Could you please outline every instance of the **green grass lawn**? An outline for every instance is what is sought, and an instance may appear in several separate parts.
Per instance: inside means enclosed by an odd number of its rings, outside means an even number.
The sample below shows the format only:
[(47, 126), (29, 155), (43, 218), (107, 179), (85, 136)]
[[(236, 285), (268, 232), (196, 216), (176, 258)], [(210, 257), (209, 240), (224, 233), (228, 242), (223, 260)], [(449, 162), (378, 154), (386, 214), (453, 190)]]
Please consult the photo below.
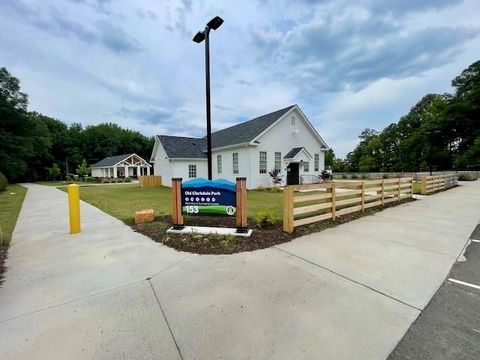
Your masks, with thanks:
[(8, 186), (6, 190), (0, 193), (0, 224), (2, 236), (2, 245), (8, 244), (11, 240), (11, 236), (15, 226), (22, 204), (24, 200), (27, 189), (19, 185), (12, 184)]
[[(156, 215), (167, 215), (171, 214), (171, 189), (166, 187), (154, 188), (141, 188), (136, 184), (84, 186), (80, 188), (80, 195), (81, 199), (99, 208), (109, 214), (129, 224), (133, 223), (135, 211), (153, 207)], [(249, 191), (247, 194), (248, 218), (254, 219), (258, 211), (265, 209), (271, 210), (275, 219), (280, 222), (282, 218), (282, 193), (275, 193), (260, 191)], [(61, 189), (66, 191), (66, 187), (62, 186)]]

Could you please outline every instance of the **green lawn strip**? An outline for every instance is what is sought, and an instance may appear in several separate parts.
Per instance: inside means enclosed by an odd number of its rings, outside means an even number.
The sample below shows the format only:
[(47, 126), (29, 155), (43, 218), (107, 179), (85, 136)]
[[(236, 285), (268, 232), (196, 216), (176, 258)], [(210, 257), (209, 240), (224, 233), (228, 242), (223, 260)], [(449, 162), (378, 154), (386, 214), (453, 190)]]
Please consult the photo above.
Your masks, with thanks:
[(7, 245), (10, 243), (13, 230), (14, 230), (19, 213), (26, 194), (27, 190), (26, 188), (15, 184), (10, 184), (6, 190), (0, 193), (0, 224), (2, 236), (2, 245)]

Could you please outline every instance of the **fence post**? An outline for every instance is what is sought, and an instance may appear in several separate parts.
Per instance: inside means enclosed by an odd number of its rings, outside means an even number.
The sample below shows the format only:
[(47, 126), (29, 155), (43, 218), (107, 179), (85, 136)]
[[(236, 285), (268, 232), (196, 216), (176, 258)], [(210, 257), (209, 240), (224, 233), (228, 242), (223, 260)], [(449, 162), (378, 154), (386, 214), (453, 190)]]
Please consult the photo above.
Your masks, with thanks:
[(294, 229), (293, 220), (294, 222), (294, 216), (293, 212), (294, 208), (294, 191), (292, 186), (285, 186), (283, 194), (283, 231), (288, 233), (292, 233)]
[(361, 195), (360, 193), (361, 200), (360, 202), (361, 206), (361, 210), (363, 213), (364, 209), (364, 196), (365, 182), (362, 182), (361, 185), (358, 186), (357, 189), (361, 189)]
[(424, 175), (421, 179), (421, 194), (425, 195), (427, 192), (427, 177), (425, 176)]
[(402, 200), (401, 199), (401, 178), (399, 178), (398, 181), (398, 201)]
[(184, 223), (182, 207), (182, 199), (181, 188), (182, 178), (172, 178), (172, 215), (173, 229), (180, 230), (184, 228)]
[(237, 233), (247, 233), (247, 207), (246, 184), (246, 177), (237, 177), (236, 180), (236, 221)]
[(381, 188), (381, 204), (383, 208), (384, 205), (384, 179), (382, 179)]
[(332, 214), (332, 220), (335, 220), (336, 218), (336, 187), (335, 183), (332, 183), (331, 191), (332, 193), (332, 206), (331, 210)]

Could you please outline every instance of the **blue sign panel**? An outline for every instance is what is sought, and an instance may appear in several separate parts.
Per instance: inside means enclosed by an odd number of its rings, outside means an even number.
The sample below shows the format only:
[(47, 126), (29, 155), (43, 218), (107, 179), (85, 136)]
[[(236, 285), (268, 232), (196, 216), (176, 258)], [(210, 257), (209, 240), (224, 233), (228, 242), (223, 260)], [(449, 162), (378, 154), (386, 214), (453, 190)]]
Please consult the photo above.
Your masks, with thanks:
[(235, 183), (224, 179), (212, 180), (208, 180), (201, 178), (194, 179), (182, 182), (182, 209), (184, 214), (193, 215), (200, 215), (233, 216), (236, 214), (236, 187)]

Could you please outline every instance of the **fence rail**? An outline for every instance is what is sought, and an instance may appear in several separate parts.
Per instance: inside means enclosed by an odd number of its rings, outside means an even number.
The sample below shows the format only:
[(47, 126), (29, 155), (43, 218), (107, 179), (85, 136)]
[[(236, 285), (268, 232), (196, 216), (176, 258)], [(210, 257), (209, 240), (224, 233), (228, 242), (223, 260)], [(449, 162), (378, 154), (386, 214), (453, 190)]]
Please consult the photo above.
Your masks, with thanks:
[(427, 194), (439, 191), (442, 191), (455, 186), (458, 184), (458, 174), (446, 174), (448, 175), (443, 175), (425, 176), (421, 178), (421, 194)]
[(328, 219), (336, 220), (336, 217), (367, 209), (376, 206), (381, 206), (394, 201), (398, 201), (411, 197), (413, 193), (413, 178), (399, 178), (397, 179), (386, 179), (374, 181), (336, 181), (331, 183), (298, 185), (287, 186), (284, 190), (283, 197), (283, 230), (288, 233), (292, 233), (295, 227), (309, 224)]
[(145, 188), (161, 187), (162, 183), (161, 176), (147, 175), (149, 176), (140, 176), (139, 179), (139, 183), (140, 187)]

